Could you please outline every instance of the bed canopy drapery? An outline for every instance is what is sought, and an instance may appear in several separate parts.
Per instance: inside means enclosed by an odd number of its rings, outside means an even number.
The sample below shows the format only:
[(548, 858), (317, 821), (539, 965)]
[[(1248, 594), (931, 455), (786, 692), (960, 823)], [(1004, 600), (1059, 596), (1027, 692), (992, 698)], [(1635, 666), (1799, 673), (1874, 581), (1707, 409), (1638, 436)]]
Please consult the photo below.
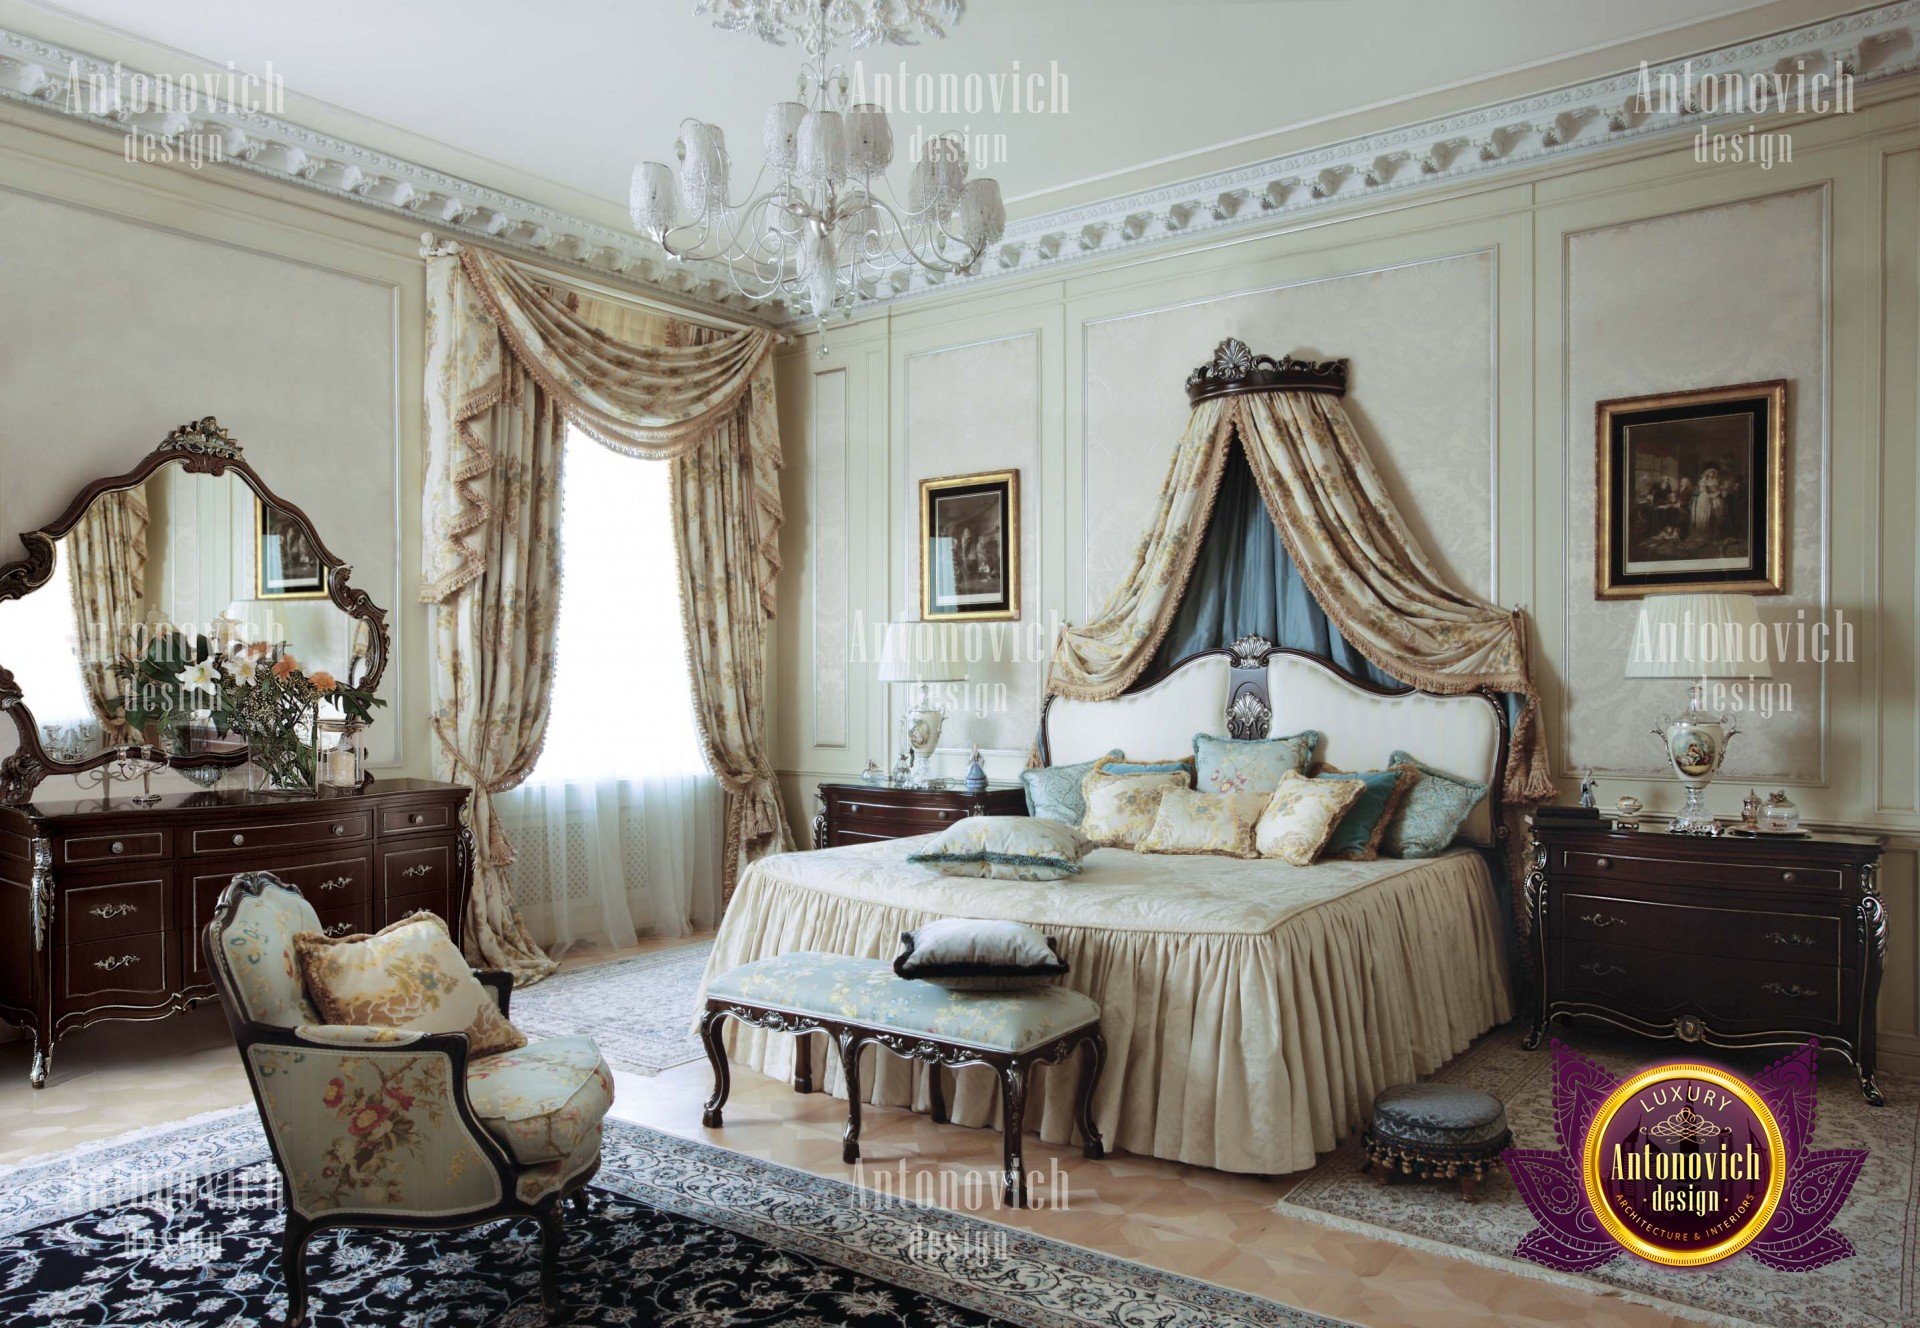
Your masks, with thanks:
[[(1308, 648), (1352, 669), (1442, 695), (1491, 690), (1514, 695), (1520, 709), (1511, 731), (1504, 799), (1511, 806), (1539, 803), (1555, 795), (1528, 658), (1524, 617), (1450, 586), (1412, 537), (1340, 403), (1348, 378), (1345, 360), (1314, 362), (1254, 354), (1240, 341), (1228, 338), (1186, 381), (1193, 410), (1128, 573), (1095, 620), (1062, 633), (1051, 662), (1048, 692), (1076, 700), (1107, 700), (1129, 690), (1168, 649), (1221, 645), (1206, 634), (1268, 625), (1271, 639)], [(1255, 520), (1249, 487), (1271, 523), (1277, 546)]]

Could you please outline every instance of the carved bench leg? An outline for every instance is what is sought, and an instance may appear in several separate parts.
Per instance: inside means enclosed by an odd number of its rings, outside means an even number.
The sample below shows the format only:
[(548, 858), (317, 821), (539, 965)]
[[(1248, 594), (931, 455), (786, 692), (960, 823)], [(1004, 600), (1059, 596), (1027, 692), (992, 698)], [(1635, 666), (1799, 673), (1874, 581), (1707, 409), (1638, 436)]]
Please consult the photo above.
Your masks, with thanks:
[(943, 1124), (949, 1123), (949, 1115), (943, 1086), (942, 1067), (936, 1062), (928, 1062), (928, 1071), (930, 1114), (932, 1121)]
[(848, 1121), (843, 1137), (843, 1162), (850, 1164), (860, 1159), (859, 1138), (861, 1126), (861, 1091), (859, 1073), (859, 1054), (862, 1042), (855, 1030), (847, 1029), (838, 1034), (838, 1046), (848, 1098)]
[(1094, 1119), (1093, 1110), (1093, 1099), (1106, 1057), (1106, 1045), (1102, 1033), (1096, 1028), (1082, 1042), (1083, 1060), (1077, 1107), (1078, 1122), (1083, 1136), (1083, 1155), (1090, 1159), (1100, 1159), (1105, 1155), (1104, 1142)]
[(799, 1094), (811, 1094), (814, 1090), (811, 1053), (812, 1041), (811, 1032), (801, 1032), (796, 1036), (793, 1076), (793, 1091)]
[(1003, 1122), (1004, 1201), (1009, 1207), (1024, 1208), (1028, 1202), (1022, 1141), (1030, 1065), (1027, 1059), (1016, 1059), (1000, 1068)]
[(714, 1073), (715, 1083), (713, 1092), (705, 1105), (702, 1118), (703, 1127), (718, 1128), (723, 1124), (722, 1109), (730, 1093), (730, 1073), (727, 1055), (720, 1033), (720, 1024), (727, 1017), (725, 1011), (709, 1009), (700, 1018), (700, 1037)]

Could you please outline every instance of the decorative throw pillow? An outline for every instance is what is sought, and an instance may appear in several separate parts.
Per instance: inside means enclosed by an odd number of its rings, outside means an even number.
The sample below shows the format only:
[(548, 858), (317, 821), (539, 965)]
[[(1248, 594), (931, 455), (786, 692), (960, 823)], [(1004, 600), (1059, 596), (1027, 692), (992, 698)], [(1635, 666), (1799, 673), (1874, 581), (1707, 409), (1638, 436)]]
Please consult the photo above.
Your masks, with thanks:
[(1418, 774), (1395, 813), (1388, 819), (1379, 849), (1386, 856), (1400, 858), (1436, 857), (1450, 846), (1464, 821), (1488, 791), (1488, 785), (1432, 768), (1403, 751), (1392, 752), (1391, 764), (1412, 766)]
[(1110, 774), (1123, 775), (1156, 774), (1184, 772), (1191, 782), (1194, 774), (1195, 766), (1193, 758), (1188, 756), (1152, 760), (1134, 759), (1116, 755), (1109, 755), (1096, 763), (1096, 768)]
[(374, 1026), (428, 1033), (466, 1033), (473, 1058), (523, 1048), (528, 1039), (502, 1016), (491, 993), (477, 980), (439, 916), (422, 911), (392, 924), (376, 934), (330, 938), (314, 932), (297, 933), (293, 942), (303, 981), (325, 1024)]
[(1246, 858), (1258, 856), (1253, 849), (1253, 829), (1268, 801), (1264, 795), (1208, 793), (1173, 788), (1163, 794), (1152, 827), (1137, 847), (1143, 853), (1190, 854), (1218, 854)]
[(1255, 826), (1255, 848), (1261, 857), (1278, 857), (1296, 866), (1312, 865), (1330, 838), (1339, 822), (1364, 790), (1355, 780), (1318, 780), (1291, 770), (1282, 776), (1278, 788)]
[(923, 980), (954, 990), (993, 991), (1022, 989), (1069, 972), (1068, 964), (1059, 956), (1053, 939), (1026, 925), (1009, 921), (945, 918), (901, 935), (902, 947), (892, 967), (898, 977)]
[[(1086, 811), (1082, 787), (1083, 781), (1102, 757), (1091, 761), (1025, 770), (1020, 774), (1030, 815), (1078, 826)], [(1117, 747), (1106, 755), (1118, 759), (1123, 753)]]
[(1034, 817), (969, 816), (947, 827), (924, 850), (910, 855), (908, 860), (948, 875), (1027, 881), (1055, 880), (1081, 872), (1080, 860), (1089, 845), (1076, 828), (1054, 820)]
[(1163, 773), (1120, 775), (1110, 774), (1097, 767), (1086, 778), (1084, 789), (1087, 811), (1079, 829), (1095, 845), (1131, 848), (1152, 828), (1162, 796), (1170, 789), (1188, 789), (1191, 781), (1185, 769)]
[(1316, 775), (1317, 779), (1359, 781), (1364, 791), (1340, 821), (1324, 849), (1324, 856), (1364, 861), (1375, 860), (1388, 822), (1401, 803), (1407, 790), (1421, 775), (1411, 765), (1400, 765), (1387, 770), (1354, 773), (1332, 772)]
[(1260, 794), (1268, 797), (1277, 790), (1281, 777), (1288, 771), (1305, 772), (1322, 735), (1319, 731), (1307, 730), (1287, 737), (1252, 740), (1239, 740), (1198, 733), (1194, 738), (1196, 773), (1195, 787), (1202, 792)]

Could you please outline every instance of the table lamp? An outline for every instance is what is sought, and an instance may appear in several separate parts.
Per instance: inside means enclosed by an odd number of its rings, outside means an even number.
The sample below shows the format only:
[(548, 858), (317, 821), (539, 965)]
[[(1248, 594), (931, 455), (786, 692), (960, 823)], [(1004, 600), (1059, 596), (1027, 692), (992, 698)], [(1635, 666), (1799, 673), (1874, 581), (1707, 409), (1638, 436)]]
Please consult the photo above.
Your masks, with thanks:
[(916, 786), (924, 786), (930, 781), (933, 755), (944, 723), (945, 713), (931, 702), (929, 684), (965, 681), (967, 674), (965, 660), (948, 654), (948, 635), (938, 625), (917, 621), (900, 621), (885, 625), (878, 676), (880, 682), (920, 683), (917, 696), (910, 699), (904, 714), (906, 743), (913, 756), (911, 779)]
[(1731, 593), (1651, 595), (1642, 604), (1625, 673), (1626, 678), (1692, 678), (1686, 709), (1676, 717), (1662, 716), (1653, 732), (1686, 792), (1685, 804), (1669, 828), (1674, 833), (1715, 834), (1715, 821), (1705, 802), (1705, 791), (1724, 758), (1727, 742), (1739, 731), (1724, 715), (1704, 708), (1704, 685), (1708, 678), (1768, 679), (1773, 675), (1763, 652), (1752, 649), (1761, 626), (1752, 597)]

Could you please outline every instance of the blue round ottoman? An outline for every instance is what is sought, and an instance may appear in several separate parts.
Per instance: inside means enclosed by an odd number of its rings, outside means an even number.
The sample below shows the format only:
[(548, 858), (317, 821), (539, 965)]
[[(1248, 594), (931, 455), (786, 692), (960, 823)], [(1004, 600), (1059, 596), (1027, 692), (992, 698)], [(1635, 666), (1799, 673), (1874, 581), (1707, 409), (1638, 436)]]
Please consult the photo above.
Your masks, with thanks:
[(1417, 1083), (1384, 1090), (1375, 1100), (1371, 1123), (1362, 1140), (1368, 1160), (1362, 1170), (1371, 1169), (1383, 1185), (1399, 1175), (1459, 1182), (1462, 1200), (1475, 1202), (1479, 1185), (1489, 1172), (1498, 1168), (1500, 1155), (1513, 1141), (1502, 1102), (1487, 1093), (1453, 1084)]

